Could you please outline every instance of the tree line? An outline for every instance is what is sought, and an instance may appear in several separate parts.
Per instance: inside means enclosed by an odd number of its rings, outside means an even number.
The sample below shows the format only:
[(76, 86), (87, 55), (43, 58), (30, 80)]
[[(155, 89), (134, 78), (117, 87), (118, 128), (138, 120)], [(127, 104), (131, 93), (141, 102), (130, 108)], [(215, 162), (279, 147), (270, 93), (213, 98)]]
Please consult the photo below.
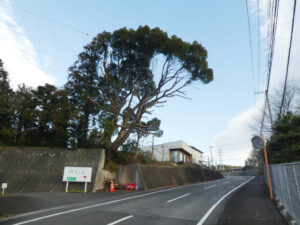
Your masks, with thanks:
[(73, 65), (69, 68), (68, 81), (61, 89), (49, 84), (39, 86), (35, 89), (22, 85), (14, 92), (9, 85), (8, 76), (1, 61), (0, 70), (0, 144), (7, 145), (66, 147), (76, 148), (85, 147), (101, 147), (105, 148), (108, 159), (112, 158), (119, 148), (134, 134), (139, 138), (145, 135), (161, 135), (160, 120), (152, 117), (153, 109), (166, 103), (169, 98), (178, 97), (186, 98), (184, 88), (195, 82), (200, 82), (207, 84), (213, 80), (213, 71), (208, 66), (206, 49), (196, 41), (192, 43), (186, 42), (174, 35), (169, 37), (167, 33), (157, 28), (151, 29), (147, 26), (141, 26), (136, 30), (124, 28), (111, 32), (101, 32), (88, 44), (84, 48)]

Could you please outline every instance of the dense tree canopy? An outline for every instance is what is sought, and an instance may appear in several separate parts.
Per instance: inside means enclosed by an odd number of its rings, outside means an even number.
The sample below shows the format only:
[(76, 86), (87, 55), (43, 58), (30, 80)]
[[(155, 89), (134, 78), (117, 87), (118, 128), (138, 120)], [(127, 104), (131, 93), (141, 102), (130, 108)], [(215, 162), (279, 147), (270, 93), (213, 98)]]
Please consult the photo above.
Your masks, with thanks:
[(270, 160), (270, 163), (279, 163), (296, 162), (300, 162), (300, 115), (294, 115), (291, 113), (287, 113), (283, 118), (274, 125), (273, 129), (273, 133), (270, 139), (267, 144), (267, 147)]
[[(103, 131), (102, 143), (109, 154), (115, 152), (136, 129), (146, 133), (147, 119), (144, 115), (151, 114), (152, 107), (165, 103), (167, 98), (178, 96), (184, 96), (183, 88), (195, 81), (200, 81), (208, 84), (213, 78), (213, 71), (207, 67), (207, 51), (196, 41), (191, 44), (183, 41), (175, 36), (170, 37), (158, 28), (150, 29), (147, 25), (136, 30), (123, 28), (112, 33), (104, 32), (97, 35), (89, 45), (85, 46), (84, 51), (79, 54), (78, 59), (70, 69), (69, 79), (66, 86), (74, 101), (80, 100), (77, 118), (82, 119), (84, 126), (80, 130), (85, 133), (84, 138), (86, 138), (89, 117), (96, 116), (99, 126)], [(97, 105), (98, 111), (94, 111)]]
[(13, 133), (12, 132), (11, 125), (13, 118), (13, 111), (11, 105), (12, 104), (13, 92), (9, 85), (8, 77), (8, 73), (5, 71), (3, 63), (1, 59), (0, 60), (0, 144), (7, 144), (11, 142), (12, 142)]
[(62, 89), (57, 89), (54, 85), (46, 84), (43, 86), (39, 86), (35, 89), (29, 88), (21, 84), (15, 92), (10, 87), (8, 79), (8, 74), (4, 69), (2, 61), (0, 59), (0, 145), (40, 146), (55, 147), (68, 147), (70, 138), (69, 130), (71, 121), (70, 122), (72, 108), (69, 102), (67, 92)]

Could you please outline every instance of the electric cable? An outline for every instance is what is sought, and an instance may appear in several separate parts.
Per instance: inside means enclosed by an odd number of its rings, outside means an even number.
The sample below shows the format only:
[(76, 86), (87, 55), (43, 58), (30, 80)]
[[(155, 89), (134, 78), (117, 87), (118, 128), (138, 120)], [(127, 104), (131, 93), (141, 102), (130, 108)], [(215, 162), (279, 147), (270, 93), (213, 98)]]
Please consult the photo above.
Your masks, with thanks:
[(284, 87), (283, 92), (282, 99), (280, 107), (279, 116), (279, 120), (281, 117), (283, 112), (282, 111), (285, 100), (286, 90), (287, 82), (289, 71), (290, 57), (292, 44), (293, 38), (294, 27), (295, 19), (296, 9), (296, 5), (297, 1), (295, 0), (294, 0), (293, 13), (291, 29), (290, 37), (289, 48), (287, 62), (286, 72), (285, 79)]
[(253, 92), (255, 95), (255, 88), (256, 90), (255, 81), (254, 68), (253, 55), (252, 38), (250, 37), (252, 37), (251, 33), (251, 29), (249, 16), (248, 1), (249, 0), (245, 0), (246, 4), (247, 18), (248, 24), (249, 40), (250, 48), (251, 64), (252, 73), (253, 85)]
[[(91, 36), (91, 34), (75, 27), (65, 24), (56, 20), (54, 20), (50, 18), (36, 13), (29, 10), (28, 10), (16, 5), (17, 4), (10, 3), (13, 4), (13, 7), (28, 14), (30, 14), (37, 17), (41, 18), (59, 26), (67, 28), (76, 32), (79, 33), (83, 34), (87, 36)], [(1, 4), (7, 7), (9, 5), (4, 2), (0, 2), (0, 4)]]

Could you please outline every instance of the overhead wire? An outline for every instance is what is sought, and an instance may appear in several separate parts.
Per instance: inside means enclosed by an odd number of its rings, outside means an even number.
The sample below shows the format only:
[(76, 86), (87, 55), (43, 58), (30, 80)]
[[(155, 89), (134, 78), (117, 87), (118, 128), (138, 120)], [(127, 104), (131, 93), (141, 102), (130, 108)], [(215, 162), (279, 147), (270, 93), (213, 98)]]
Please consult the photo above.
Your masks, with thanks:
[(258, 66), (257, 71), (257, 88), (259, 88), (260, 84), (260, 5), (259, 0), (257, 0), (257, 43), (258, 41), (257, 48), (258, 46), (257, 53), (258, 60), (257, 68)]
[[(16, 5), (17, 4), (10, 3), (14, 6), (13, 7), (28, 14), (30, 14), (32, 15), (48, 21), (59, 26), (67, 28), (76, 32), (79, 33), (83, 34), (87, 36), (91, 36), (91, 33), (84, 31), (75, 27), (61, 22), (50, 18), (36, 13), (32, 11), (26, 9)], [(8, 6), (10, 6), (4, 2), (1, 2), (0, 0), (0, 4), (1, 4), (7, 7)]]
[(269, 99), (268, 95), (270, 84), (270, 80), (271, 76), (273, 59), (274, 51), (276, 36), (277, 24), (279, 8), (279, 0), (272, 0), (274, 1), (269, 0), (268, 9), (268, 41), (267, 68), (266, 82), (265, 93), (265, 98), (264, 103), (263, 116), (261, 126), (260, 133), (262, 133), (265, 121), (266, 112), (265, 112), (267, 107), (268, 107), (271, 123), (273, 126), (273, 121), (272, 116)]
[(245, 0), (246, 4), (247, 17), (248, 25), (248, 31), (249, 39), (250, 49), (251, 65), (252, 72), (253, 88), (253, 92), (255, 95), (256, 87), (255, 83), (254, 66), (253, 54), (252, 39), (251, 30), (249, 14), (248, 4), (248, 0)]
[(291, 29), (289, 45), (289, 48), (287, 61), (286, 72), (284, 86), (283, 92), (282, 99), (280, 107), (279, 116), (279, 120), (281, 117), (283, 112), (282, 111), (285, 100), (286, 91), (288, 75), (289, 73), (289, 69), (290, 59), (292, 43), (293, 39), (294, 25), (295, 21), (296, 7), (297, 2), (298, 1), (294, 0), (293, 13)]

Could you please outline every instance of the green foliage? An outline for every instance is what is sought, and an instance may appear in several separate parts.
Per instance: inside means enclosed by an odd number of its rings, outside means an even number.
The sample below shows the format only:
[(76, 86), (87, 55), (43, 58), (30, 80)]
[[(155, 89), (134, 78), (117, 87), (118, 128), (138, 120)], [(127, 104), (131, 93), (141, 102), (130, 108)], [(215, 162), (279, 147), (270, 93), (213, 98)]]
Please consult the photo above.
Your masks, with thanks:
[(136, 140), (132, 139), (127, 139), (127, 141), (123, 144), (122, 144), (120, 149), (122, 153), (123, 152), (134, 154), (136, 152), (136, 148), (137, 146)]
[(15, 134), (15, 145), (30, 146), (66, 147), (69, 136), (68, 135), (68, 122), (70, 118), (71, 110), (70, 106), (68, 102), (67, 95), (64, 90), (58, 90), (54, 85), (45, 84), (44, 86), (40, 86), (35, 90), (28, 88), (23, 85), (19, 87), (14, 96), (13, 105), (15, 116), (14, 122)]
[(24, 85), (18, 87), (18, 89), (15, 93), (13, 101), (14, 117), (15, 115), (14, 122), (14, 130), (15, 136), (14, 145), (30, 146), (34, 146), (38, 145), (39, 141), (39, 136), (37, 122), (38, 124), (38, 113), (36, 108), (37, 104), (36, 100), (33, 93), (32, 94), (32, 89), (24, 87), (26, 86)]
[(113, 172), (117, 171), (117, 164), (115, 162), (111, 161), (107, 161), (105, 164), (104, 169), (109, 170), (107, 171)]
[(5, 70), (2, 62), (0, 58), (0, 144), (6, 145), (10, 144), (13, 140), (13, 132), (12, 128), (13, 116), (12, 104), (13, 92), (11, 88), (10, 87), (8, 79), (8, 74)]
[(122, 151), (118, 151), (116, 154), (116, 156), (114, 158), (114, 162), (118, 163), (116, 164), (121, 164), (125, 165), (136, 162), (136, 160), (134, 158), (134, 154), (133, 154), (129, 152)]
[(138, 161), (144, 164), (151, 163), (152, 161), (151, 152), (145, 151), (140, 151), (138, 157)]
[(277, 163), (300, 162), (300, 115), (294, 115), (290, 112), (274, 125), (273, 129), (273, 133), (270, 139), (267, 143), (268, 155), (270, 163)]
[(72, 98), (69, 99), (68, 92), (64, 89), (59, 89), (52, 85), (46, 84), (35, 89), (29, 88), (21, 84), (15, 92), (9, 86), (8, 77), (8, 73), (4, 70), (2, 62), (0, 58), (0, 145), (35, 146), (60, 147), (69, 147), (74, 148), (78, 147), (78, 143), (77, 134), (80, 136), (85, 135), (84, 139), (85, 141), (83, 147), (102, 147), (102, 133), (97, 129), (87, 129), (83, 133), (79, 128), (74, 135), (74, 123), (78, 124), (82, 126), (81, 120), (74, 120), (74, 116), (79, 113), (75, 110), (79, 107), (73, 104)]

